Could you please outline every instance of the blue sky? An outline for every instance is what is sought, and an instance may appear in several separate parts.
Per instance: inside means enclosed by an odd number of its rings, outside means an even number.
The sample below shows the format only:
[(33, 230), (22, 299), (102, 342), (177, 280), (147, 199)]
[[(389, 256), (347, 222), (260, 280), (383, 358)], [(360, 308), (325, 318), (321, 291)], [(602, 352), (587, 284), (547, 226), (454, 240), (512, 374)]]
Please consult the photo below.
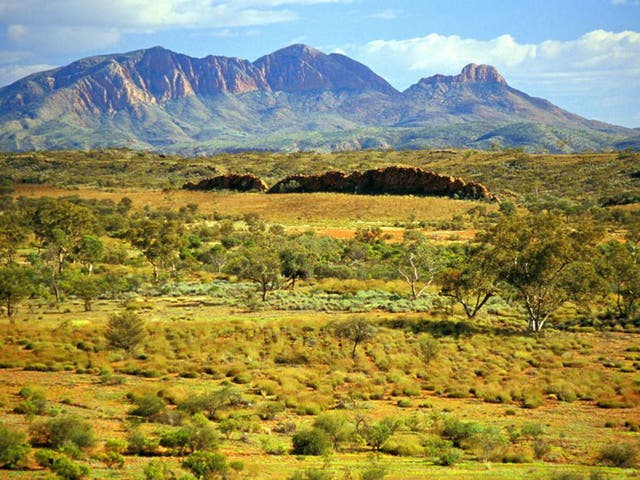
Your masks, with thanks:
[(327, 53), (340, 52), (364, 63), (401, 90), (425, 77), (438, 73), (456, 74), (468, 63), (488, 63), (496, 66), (511, 85), (531, 95), (546, 98), (561, 107), (586, 117), (632, 127), (640, 127), (640, 0), (275, 0), (0, 0), (0, 87), (30, 73), (67, 64), (85, 56), (128, 51), (159, 45), (195, 57), (218, 55), (235, 56), (252, 60), (293, 43), (305, 43)]

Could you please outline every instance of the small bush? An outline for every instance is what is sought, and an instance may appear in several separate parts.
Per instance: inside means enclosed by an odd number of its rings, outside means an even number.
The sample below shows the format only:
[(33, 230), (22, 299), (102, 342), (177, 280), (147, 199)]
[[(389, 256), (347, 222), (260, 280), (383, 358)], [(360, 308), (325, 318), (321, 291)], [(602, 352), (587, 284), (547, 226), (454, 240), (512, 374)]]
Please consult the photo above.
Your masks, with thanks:
[(329, 472), (323, 469), (317, 469), (307, 469), (303, 471), (297, 471), (292, 474), (287, 480), (333, 480), (333, 475)]
[(628, 443), (617, 443), (604, 446), (600, 451), (599, 460), (602, 464), (623, 468), (634, 468), (640, 460), (640, 451), (638, 446)]
[(46, 402), (45, 393), (41, 390), (25, 386), (20, 390), (19, 394), (24, 400), (19, 405), (14, 408), (14, 413), (29, 415), (41, 415), (45, 414), (47, 405)]
[(139, 317), (135, 312), (126, 311), (121, 313), (112, 315), (110, 318), (104, 335), (111, 348), (122, 349), (129, 353), (134, 350), (144, 339), (146, 335), (144, 320)]
[(268, 437), (261, 440), (261, 447), (264, 452), (269, 455), (283, 455), (287, 453), (287, 446), (282, 442), (272, 437)]
[(129, 431), (127, 438), (127, 453), (133, 455), (139, 455), (146, 456), (155, 455), (156, 452), (159, 445), (159, 440), (147, 437), (141, 430), (136, 429)]
[(40, 449), (36, 454), (36, 460), (39, 465), (43, 467), (51, 470), (60, 478), (64, 480), (80, 480), (90, 474), (89, 468), (85, 465), (74, 462), (68, 457), (66, 455), (46, 449)]
[(95, 435), (92, 425), (87, 421), (77, 416), (70, 415), (53, 418), (45, 421), (34, 423), (30, 429), (33, 444), (59, 449), (74, 445), (80, 449), (91, 448), (95, 443)]
[(144, 418), (150, 420), (157, 420), (163, 413), (166, 407), (165, 401), (154, 394), (150, 393), (147, 393), (141, 396), (133, 395), (129, 395), (136, 406), (129, 413), (129, 415)]
[(0, 466), (9, 469), (18, 469), (25, 465), (27, 456), (30, 450), (30, 447), (26, 440), (26, 435), (22, 433), (10, 429), (0, 424)]
[(218, 474), (222, 475), (230, 469), (226, 458), (223, 454), (208, 452), (196, 452), (189, 455), (182, 463), (182, 467), (192, 472), (196, 477), (204, 479), (212, 478)]
[(330, 439), (326, 432), (318, 428), (314, 428), (309, 430), (302, 430), (294, 434), (292, 438), (292, 453), (296, 455), (324, 455), (329, 452), (331, 445)]
[(541, 392), (529, 391), (524, 393), (523, 402), (523, 407), (527, 409), (535, 409), (539, 407), (543, 404), (543, 400)]
[(362, 471), (360, 475), (361, 480), (383, 480), (387, 474), (387, 469), (383, 466), (374, 464), (369, 466)]

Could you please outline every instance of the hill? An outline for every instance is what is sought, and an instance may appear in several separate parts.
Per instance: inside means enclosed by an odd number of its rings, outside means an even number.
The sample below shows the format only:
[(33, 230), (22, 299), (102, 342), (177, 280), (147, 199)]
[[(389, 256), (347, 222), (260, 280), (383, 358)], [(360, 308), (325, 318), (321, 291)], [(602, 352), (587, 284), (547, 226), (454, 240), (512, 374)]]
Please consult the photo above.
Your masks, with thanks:
[(637, 130), (588, 120), (512, 88), (493, 66), (469, 64), (454, 76), (437, 75), (422, 79), (401, 93), (361, 63), (340, 54), (326, 54), (305, 45), (292, 45), (253, 61), (214, 55), (197, 59), (158, 47), (126, 53), (86, 58), (60, 68), (34, 74), (0, 89), (0, 151), (21, 151), (39, 149), (84, 149), (121, 146), (195, 155), (220, 151), (257, 150), (315, 150), (332, 151), (378, 148), (424, 148), (457, 147), (486, 148), (497, 145), (558, 152), (608, 149), (637, 142)]

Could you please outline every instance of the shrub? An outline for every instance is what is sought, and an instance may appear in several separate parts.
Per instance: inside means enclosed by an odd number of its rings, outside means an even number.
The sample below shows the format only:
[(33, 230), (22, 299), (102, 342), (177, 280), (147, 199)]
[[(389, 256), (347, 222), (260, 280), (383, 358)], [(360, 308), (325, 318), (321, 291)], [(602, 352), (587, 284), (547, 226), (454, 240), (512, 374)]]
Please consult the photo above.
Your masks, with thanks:
[(323, 414), (318, 416), (313, 423), (314, 428), (322, 430), (328, 435), (335, 449), (339, 449), (339, 444), (351, 438), (354, 430), (353, 425), (348, 420), (345, 415), (338, 413), (331, 414)]
[(331, 473), (323, 469), (317, 469), (307, 469), (303, 471), (297, 471), (292, 474), (287, 480), (330, 480), (334, 477)]
[(149, 420), (157, 420), (162, 414), (166, 407), (165, 401), (154, 394), (150, 393), (147, 393), (141, 396), (128, 395), (137, 406), (129, 412), (129, 415), (139, 417), (145, 418)]
[(630, 443), (616, 443), (602, 447), (599, 454), (599, 460), (602, 464), (623, 468), (632, 468), (636, 466), (640, 460), (640, 451), (638, 447)]
[(426, 441), (424, 445), (426, 455), (434, 464), (444, 466), (451, 466), (459, 462), (462, 457), (462, 451), (454, 447), (451, 441), (435, 437)]
[(204, 412), (209, 419), (215, 419), (219, 410), (231, 406), (238, 405), (242, 400), (240, 392), (234, 388), (229, 386), (225, 386), (219, 389), (210, 391), (187, 399), (179, 404), (178, 408), (192, 414)]
[(24, 400), (19, 405), (14, 408), (14, 413), (29, 415), (43, 415), (46, 411), (46, 400), (44, 392), (40, 389), (36, 389), (26, 386), (20, 390), (19, 394)]
[(51, 470), (60, 478), (64, 480), (79, 480), (87, 476), (90, 472), (89, 468), (85, 465), (74, 462), (64, 454), (46, 449), (40, 449), (36, 454), (36, 460), (39, 465), (43, 467)]
[(284, 403), (280, 402), (266, 402), (259, 405), (258, 410), (258, 416), (263, 420), (272, 420), (276, 418), (277, 414), (281, 413), (285, 411), (285, 407)]
[(104, 335), (110, 346), (117, 349), (122, 349), (128, 352), (132, 351), (144, 340), (146, 333), (144, 322), (135, 312), (126, 311), (121, 313), (112, 315), (109, 319), (108, 325)]
[(444, 438), (452, 441), (454, 447), (461, 447), (464, 442), (469, 439), (475, 434), (479, 433), (483, 430), (480, 425), (473, 422), (465, 422), (454, 418), (445, 418), (443, 430), (441, 435)]
[(20, 432), (15, 431), (8, 428), (3, 425), (0, 425), (0, 465), (8, 469), (16, 469), (21, 467), (25, 464), (27, 456), (30, 450), (30, 447), (26, 441), (26, 435)]
[(360, 475), (361, 480), (383, 480), (387, 473), (387, 469), (383, 466), (374, 464), (369, 466), (362, 471)]
[(154, 455), (159, 445), (159, 441), (148, 437), (139, 429), (134, 429), (129, 432), (127, 438), (127, 453), (133, 455), (141, 455), (145, 456)]
[(330, 439), (326, 432), (318, 428), (314, 428), (309, 430), (301, 430), (294, 434), (292, 438), (292, 453), (298, 455), (324, 455), (329, 452), (331, 445)]
[(208, 479), (213, 478), (218, 475), (227, 472), (229, 468), (226, 457), (222, 454), (209, 452), (196, 452), (189, 455), (182, 463), (182, 467), (192, 472), (197, 478)]
[(76, 416), (69, 415), (53, 418), (45, 421), (34, 423), (30, 430), (32, 438), (32, 443), (56, 449), (71, 445), (81, 449), (90, 448), (95, 444), (95, 435), (92, 425), (87, 421)]
[(524, 392), (523, 401), (523, 407), (529, 409), (533, 409), (537, 408), (541, 406), (543, 402), (542, 393), (535, 391)]
[(181, 471), (180, 473), (176, 473), (167, 463), (156, 460), (153, 460), (146, 465), (143, 472), (144, 474), (144, 480), (195, 480), (195, 477)]
[(268, 437), (261, 440), (261, 447), (264, 452), (269, 455), (283, 455), (287, 452), (287, 448), (284, 443), (272, 437)]
[(180, 455), (191, 452), (214, 449), (218, 446), (220, 440), (218, 432), (214, 427), (201, 413), (193, 417), (192, 422), (177, 429), (167, 431), (163, 433), (160, 439), (160, 445), (164, 447), (177, 449), (177, 453)]

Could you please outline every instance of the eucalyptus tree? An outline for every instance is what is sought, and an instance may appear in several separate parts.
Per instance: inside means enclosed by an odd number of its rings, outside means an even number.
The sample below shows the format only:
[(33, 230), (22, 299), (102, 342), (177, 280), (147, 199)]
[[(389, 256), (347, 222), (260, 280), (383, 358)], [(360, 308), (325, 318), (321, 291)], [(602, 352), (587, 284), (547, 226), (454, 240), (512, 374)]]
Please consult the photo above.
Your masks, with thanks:
[(587, 294), (595, 288), (596, 278), (594, 266), (592, 260), (601, 232), (593, 224), (589, 218), (582, 218), (571, 221), (564, 216), (543, 212), (524, 216), (503, 217), (483, 238), (493, 245), (488, 254), (492, 256), (497, 275), (514, 292), (526, 311), (528, 327), (532, 332), (540, 332), (552, 314), (566, 302), (570, 300), (582, 302)]

